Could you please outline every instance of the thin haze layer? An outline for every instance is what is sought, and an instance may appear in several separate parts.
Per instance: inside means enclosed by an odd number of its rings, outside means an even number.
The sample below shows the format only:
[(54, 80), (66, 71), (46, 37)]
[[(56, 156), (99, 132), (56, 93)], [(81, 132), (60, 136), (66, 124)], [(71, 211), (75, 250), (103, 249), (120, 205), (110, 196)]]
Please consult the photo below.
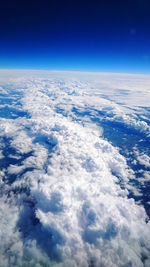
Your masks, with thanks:
[(1, 107), (0, 116), (1, 123), (0, 128), (1, 148), (0, 159), (1, 168), (0, 179), (0, 198), (1, 203), (0, 212), (0, 267), (17, 266), (32, 266), (97, 267), (101, 266), (105, 267), (126, 266), (146, 267), (150, 266), (150, 225), (148, 221), (149, 207), (149, 201), (143, 188), (149, 185), (149, 165), (150, 159), (147, 148), (150, 132), (148, 101), (150, 77), (145, 76), (110, 74), (50, 73), (39, 72), (11, 73), (3, 71), (1, 75), (0, 102)]

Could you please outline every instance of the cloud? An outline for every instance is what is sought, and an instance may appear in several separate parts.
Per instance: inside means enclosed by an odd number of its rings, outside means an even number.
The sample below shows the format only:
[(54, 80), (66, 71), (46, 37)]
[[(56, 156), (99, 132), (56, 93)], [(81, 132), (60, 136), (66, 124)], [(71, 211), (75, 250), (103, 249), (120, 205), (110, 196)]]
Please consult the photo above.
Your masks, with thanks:
[[(6, 145), (1, 148), (3, 154), (2, 161), (3, 167), (1, 183), (1, 210), (0, 218), (1, 240), (0, 263), (2, 267), (15, 266), (32, 266), (91, 267), (105, 266), (109, 267), (122, 266), (148, 266), (150, 262), (150, 240), (149, 235), (150, 227), (144, 207), (137, 205), (135, 201), (129, 197), (128, 184), (133, 175), (133, 171), (129, 168), (126, 158), (120, 154), (119, 149), (103, 138), (101, 129), (94, 119), (99, 110), (104, 112), (105, 119), (110, 119), (117, 120), (117, 115), (122, 122), (136, 127), (128, 114), (129, 108), (125, 108), (111, 100), (101, 97), (102, 89), (91, 89), (94, 84), (93, 77), (88, 83), (79, 75), (78, 79), (64, 78), (33, 78), (27, 77), (12, 80), (13, 85), (16, 89), (22, 87), (20, 102), (22, 109), (29, 115), (25, 117), (20, 115), (15, 120), (3, 119), (0, 136)], [(110, 77), (107, 83), (107, 75), (101, 84), (108, 84), (111, 90), (119, 80), (110, 85)], [(85, 116), (77, 116), (77, 112), (73, 112), (73, 106), (80, 112), (86, 112)], [(142, 129), (143, 124), (139, 124), (138, 131)], [(147, 158), (142, 156), (142, 160), (147, 163)], [(128, 89), (132, 86), (129, 75), (129, 84)], [(147, 135), (147, 127), (143, 132)]]
[(136, 155), (136, 158), (140, 165), (142, 165), (146, 167), (147, 168), (149, 168), (150, 166), (150, 157), (147, 155), (143, 153), (140, 154), (138, 150), (134, 150), (134, 154)]

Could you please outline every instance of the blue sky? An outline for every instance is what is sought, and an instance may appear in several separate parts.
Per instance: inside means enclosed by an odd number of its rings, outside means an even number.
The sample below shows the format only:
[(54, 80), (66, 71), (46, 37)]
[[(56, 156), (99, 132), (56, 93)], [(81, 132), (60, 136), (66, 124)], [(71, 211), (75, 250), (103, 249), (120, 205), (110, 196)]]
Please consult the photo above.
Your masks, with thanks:
[(79, 70), (133, 72), (150, 72), (150, 2), (146, 0), (121, 1), (117, 0), (112, 1), (108, 0), (95, 1), (61, 0), (52, 1), (44, 0), (21, 1), (17, 0), (13, 1), (7, 0), (1, 4), (0, 29), (0, 68), (23, 68), (46, 69)]

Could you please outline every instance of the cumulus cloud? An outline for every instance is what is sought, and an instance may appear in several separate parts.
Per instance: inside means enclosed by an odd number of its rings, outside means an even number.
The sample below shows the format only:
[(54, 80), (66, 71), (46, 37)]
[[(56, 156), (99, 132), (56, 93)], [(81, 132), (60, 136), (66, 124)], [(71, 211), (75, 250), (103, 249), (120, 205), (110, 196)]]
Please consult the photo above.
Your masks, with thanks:
[(147, 155), (143, 153), (141, 154), (137, 151), (135, 151), (136, 157), (138, 161), (142, 166), (143, 164), (146, 168), (150, 168), (150, 157)]
[[(20, 105), (27, 116), (19, 114), (15, 119), (2, 119), (0, 137), (6, 145), (1, 148), (2, 158), (1, 189), (0, 195), (1, 199), (0, 221), (1, 239), (0, 261), (1, 267), (16, 266), (34, 266), (38, 267), (51, 266), (71, 267), (128, 266), (147, 267), (150, 263), (150, 239), (149, 234), (150, 228), (144, 207), (137, 205), (135, 201), (129, 197), (128, 184), (134, 172), (128, 166), (126, 158), (120, 154), (119, 149), (115, 147), (108, 141), (103, 139), (101, 127), (93, 118), (101, 113), (105, 120), (110, 118), (114, 120), (122, 114), (121, 121), (136, 127), (132, 118), (130, 122), (123, 119), (126, 115), (130, 117), (129, 112), (130, 107), (125, 107), (108, 98), (102, 97), (103, 92), (101, 88), (95, 90), (92, 74), (87, 83), (85, 77), (81, 79), (80, 75), (75, 79), (63, 77), (63, 79), (57, 78), (60, 74), (56, 72), (55, 77), (39, 78), (26, 77), (12, 80), (13, 87), (21, 89)], [(121, 78), (115, 82), (111, 75), (107, 81), (107, 76), (103, 74), (103, 80), (101, 84), (109, 86), (110, 90), (114, 90), (116, 84), (122, 84)], [(147, 164), (147, 156), (138, 156), (137, 160)], [(126, 81), (128, 85), (128, 91), (132, 89), (130, 75)], [(144, 129), (140, 123), (138, 130)], [(147, 134), (148, 129), (146, 127), (143, 133)], [(113, 85), (109, 85), (112, 78)]]

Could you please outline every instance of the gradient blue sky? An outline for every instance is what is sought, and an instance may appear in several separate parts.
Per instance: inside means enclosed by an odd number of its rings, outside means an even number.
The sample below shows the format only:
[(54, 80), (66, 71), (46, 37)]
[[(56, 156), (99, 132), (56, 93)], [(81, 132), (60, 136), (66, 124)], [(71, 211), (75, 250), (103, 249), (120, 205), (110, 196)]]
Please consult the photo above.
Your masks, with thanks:
[(150, 0), (99, 0), (95, 1), (73, 0), (29, 0), (21, 0), (6, 0), (0, 3), (0, 68), (21, 68), (44, 69), (105, 71), (130, 72), (141, 72), (150, 73)]

